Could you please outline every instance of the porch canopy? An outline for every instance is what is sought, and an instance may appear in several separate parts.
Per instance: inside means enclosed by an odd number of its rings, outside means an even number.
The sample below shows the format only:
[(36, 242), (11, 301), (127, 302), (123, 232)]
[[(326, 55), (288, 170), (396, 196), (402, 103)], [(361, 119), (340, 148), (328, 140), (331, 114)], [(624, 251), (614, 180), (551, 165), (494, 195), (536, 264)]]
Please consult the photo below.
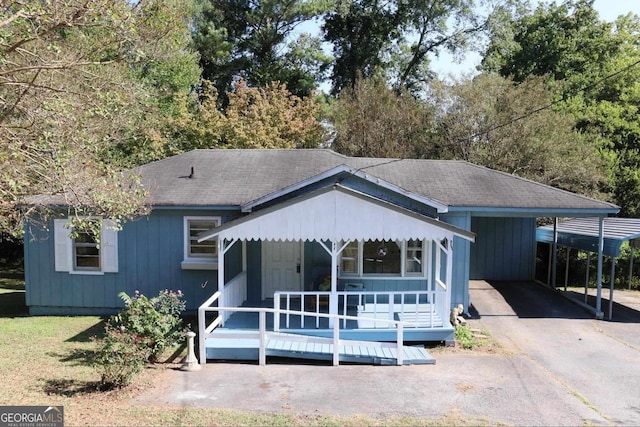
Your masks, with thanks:
[(475, 241), (475, 234), (471, 232), (340, 185), (335, 184), (266, 208), (236, 220), (228, 222), (212, 230), (201, 233), (198, 237), (199, 242), (214, 238), (229, 240), (236, 240), (331, 241), (336, 242), (362, 239), (375, 240), (404, 240), (429, 238), (441, 240), (446, 238), (452, 240), (454, 235), (470, 241)]
[[(452, 257), (452, 241), (455, 236), (471, 241), (475, 241), (475, 234), (471, 232), (340, 185), (334, 184), (259, 210), (239, 219), (228, 222), (212, 230), (201, 233), (198, 237), (198, 242), (218, 238), (218, 271), (219, 283), (223, 283), (224, 253), (237, 241), (254, 240), (297, 241), (316, 241), (331, 255), (331, 271), (337, 272), (338, 256), (350, 241), (363, 240), (391, 240), (430, 239), (436, 242), (447, 254), (448, 276), (451, 277)], [(337, 274), (331, 274), (331, 293), (337, 295)], [(330, 313), (337, 313), (337, 296), (330, 299)]]
[[(538, 227), (536, 234), (536, 238), (538, 242), (558, 245), (597, 254), (602, 247), (601, 254), (612, 258), (610, 278), (609, 319), (612, 319), (613, 295), (613, 287), (615, 276), (615, 258), (620, 255), (620, 248), (625, 241), (630, 241), (631, 247), (631, 258), (629, 274), (629, 283), (631, 283), (633, 264), (634, 249), (640, 236), (640, 218), (590, 218), (577, 218), (557, 223), (554, 234), (554, 225), (550, 225)], [(586, 303), (589, 269), (589, 256), (587, 262), (587, 276), (585, 280), (585, 301)], [(597, 310), (599, 310), (600, 302), (600, 289), (598, 289), (597, 302)], [(565, 287), (568, 273), (568, 262), (565, 274)], [(600, 276), (597, 282), (600, 283)]]

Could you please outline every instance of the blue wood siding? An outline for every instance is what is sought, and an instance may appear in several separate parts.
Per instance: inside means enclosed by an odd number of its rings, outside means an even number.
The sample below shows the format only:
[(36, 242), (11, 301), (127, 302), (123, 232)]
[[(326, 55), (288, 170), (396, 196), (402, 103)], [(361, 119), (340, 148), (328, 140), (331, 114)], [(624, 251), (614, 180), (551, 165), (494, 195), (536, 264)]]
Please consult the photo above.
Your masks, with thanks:
[[(454, 237), (453, 246), (453, 256), (452, 263), (453, 267), (452, 278), (452, 285), (451, 303), (452, 307), (461, 304), (467, 309), (470, 303), (469, 298), (470, 259), (471, 249), (475, 244), (458, 237)], [(472, 230), (472, 223), (470, 213), (452, 213), (440, 217), (444, 222), (466, 230)]]
[[(232, 211), (157, 209), (149, 216), (125, 224), (123, 230), (118, 233), (118, 273), (106, 273), (102, 275), (72, 274), (54, 271), (54, 244), (53, 233), (32, 227), (26, 233), (33, 238), (25, 240), (25, 269), (27, 301), (33, 314), (111, 314), (124, 306), (117, 294), (124, 291), (131, 296), (136, 290), (148, 296), (154, 296), (164, 289), (180, 290), (184, 293), (188, 310), (194, 310), (217, 290), (217, 270), (183, 270), (181, 266), (184, 253), (184, 216), (221, 216), (224, 223), (239, 214)], [(241, 243), (231, 248), (224, 259), (228, 279), (241, 271)], [(49, 229), (54, 230), (51, 223)]]
[(536, 231), (535, 218), (506, 218), (484, 217), (473, 217), (471, 221), (471, 230), (477, 234), (476, 243), (471, 246), (470, 278), (474, 280), (478, 279), (491, 280), (512, 280), (517, 281), (534, 279), (535, 270)]

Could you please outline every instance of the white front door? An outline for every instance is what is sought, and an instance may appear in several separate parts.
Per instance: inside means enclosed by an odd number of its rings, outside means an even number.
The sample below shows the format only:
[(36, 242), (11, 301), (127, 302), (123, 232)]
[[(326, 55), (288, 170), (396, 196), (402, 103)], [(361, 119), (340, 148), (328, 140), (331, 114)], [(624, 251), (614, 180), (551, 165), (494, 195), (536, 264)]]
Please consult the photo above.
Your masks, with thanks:
[(301, 268), (302, 262), (302, 242), (262, 241), (262, 263), (263, 267), (262, 282), (262, 298), (273, 298), (275, 291), (302, 291), (302, 272)]

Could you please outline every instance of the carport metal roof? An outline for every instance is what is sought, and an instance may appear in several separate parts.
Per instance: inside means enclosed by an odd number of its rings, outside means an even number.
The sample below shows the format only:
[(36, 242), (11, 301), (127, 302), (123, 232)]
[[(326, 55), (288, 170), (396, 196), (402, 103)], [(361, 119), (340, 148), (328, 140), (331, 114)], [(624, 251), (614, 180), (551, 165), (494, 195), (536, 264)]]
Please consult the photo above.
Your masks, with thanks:
[[(569, 248), (574, 248), (598, 253), (598, 267), (597, 292), (595, 312), (599, 318), (601, 314), (602, 256), (606, 255), (614, 258), (620, 256), (620, 248), (623, 242), (630, 241), (632, 245), (629, 282), (631, 278), (633, 265), (633, 247), (635, 247), (636, 239), (640, 238), (640, 218), (595, 218), (577, 218), (562, 222), (558, 222), (554, 225), (543, 226), (538, 228), (536, 234), (537, 241), (554, 245), (553, 256), (553, 271), (549, 269), (553, 285), (555, 289), (555, 260), (556, 251), (554, 243), (554, 233), (556, 237), (555, 244)], [(609, 305), (609, 318), (611, 321), (613, 308), (613, 297), (615, 269), (615, 262), (611, 262)], [(565, 276), (565, 291), (566, 289), (569, 263), (567, 257), (567, 264)], [(588, 274), (585, 283), (585, 304), (587, 300)], [(589, 268), (589, 258), (587, 258), (587, 272)], [(602, 252), (598, 250), (602, 241)]]
[[(598, 253), (599, 227), (599, 219), (594, 217), (589, 218), (577, 218), (558, 223), (557, 228), (558, 237), (557, 244), (561, 246), (579, 249), (591, 252)], [(603, 255), (615, 257), (619, 256), (621, 244), (625, 241), (629, 241), (640, 238), (640, 218), (604, 218), (604, 246)], [(554, 244), (554, 225), (548, 225), (537, 228), (536, 237), (538, 242)]]

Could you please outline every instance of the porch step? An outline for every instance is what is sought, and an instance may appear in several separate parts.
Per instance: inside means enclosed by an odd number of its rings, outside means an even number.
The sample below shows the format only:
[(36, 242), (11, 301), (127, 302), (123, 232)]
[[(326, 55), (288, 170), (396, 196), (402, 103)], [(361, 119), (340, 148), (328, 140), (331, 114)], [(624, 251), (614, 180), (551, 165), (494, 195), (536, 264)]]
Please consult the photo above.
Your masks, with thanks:
[[(265, 351), (267, 356), (315, 360), (333, 360), (333, 339), (327, 338), (285, 333), (266, 332), (266, 347)], [(215, 337), (206, 339), (207, 353), (207, 358), (217, 360), (258, 360), (259, 347), (259, 340), (255, 331), (226, 331), (222, 329), (214, 332)], [(382, 365), (397, 365), (397, 345), (393, 343), (366, 341), (346, 340), (342, 339), (339, 357), (340, 362)], [(435, 364), (435, 359), (422, 347), (402, 346), (404, 365), (419, 364)]]

